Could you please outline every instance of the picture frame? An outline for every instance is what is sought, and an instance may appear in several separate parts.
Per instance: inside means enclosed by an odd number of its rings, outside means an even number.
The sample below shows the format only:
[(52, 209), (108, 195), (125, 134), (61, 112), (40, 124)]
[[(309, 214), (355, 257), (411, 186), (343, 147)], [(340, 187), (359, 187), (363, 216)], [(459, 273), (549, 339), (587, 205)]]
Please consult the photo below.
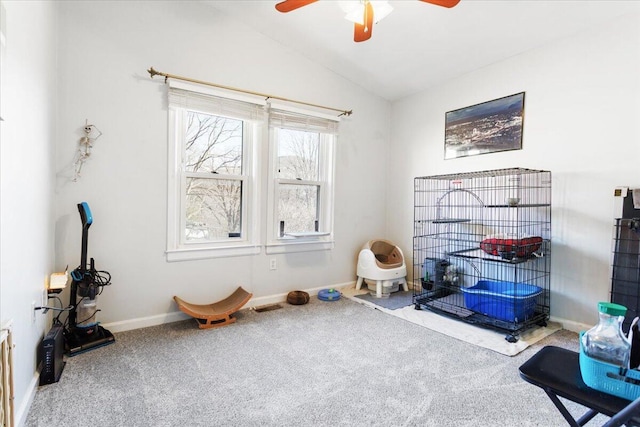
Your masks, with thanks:
[(444, 144), (445, 160), (463, 157), (496, 152), (522, 149), (522, 143), (525, 91), (515, 94), (454, 110), (445, 113), (445, 140)]

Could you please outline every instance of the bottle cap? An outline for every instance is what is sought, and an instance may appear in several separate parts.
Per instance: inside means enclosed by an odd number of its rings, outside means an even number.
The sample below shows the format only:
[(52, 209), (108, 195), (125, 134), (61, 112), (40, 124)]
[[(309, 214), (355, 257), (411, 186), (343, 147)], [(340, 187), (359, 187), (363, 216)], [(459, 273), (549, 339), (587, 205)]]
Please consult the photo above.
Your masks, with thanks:
[(619, 304), (607, 302), (598, 302), (598, 311), (613, 316), (623, 316), (626, 314), (627, 308)]

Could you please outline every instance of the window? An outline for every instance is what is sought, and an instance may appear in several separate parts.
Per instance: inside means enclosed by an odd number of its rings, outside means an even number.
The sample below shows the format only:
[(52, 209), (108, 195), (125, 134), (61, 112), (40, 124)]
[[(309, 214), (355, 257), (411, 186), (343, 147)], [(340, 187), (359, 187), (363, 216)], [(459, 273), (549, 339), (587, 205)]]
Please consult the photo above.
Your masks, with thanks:
[(288, 129), (275, 129), (277, 158), (277, 192), (277, 219), (280, 226), (280, 233), (305, 233), (318, 231), (319, 207), (319, 202), (318, 198), (322, 193), (318, 174), (319, 164), (318, 160), (319, 134), (315, 133)]
[(215, 96), (197, 87), (197, 92), (189, 90), (192, 86), (172, 81), (169, 93), (169, 105), (170, 143), (169, 164), (168, 261), (176, 260), (250, 254), (259, 252), (257, 227), (258, 209), (256, 198), (256, 152), (264, 118), (263, 107), (257, 104)]
[(323, 249), (332, 247), (333, 223), (333, 171), (335, 135), (337, 131), (337, 120), (289, 111), (274, 109), (270, 111), (271, 165), (271, 178), (269, 234), (271, 239), (267, 247), (267, 253), (278, 253), (294, 251)]
[(267, 254), (329, 249), (333, 248), (333, 185), (334, 153), (338, 124), (338, 118), (279, 106), (266, 105), (266, 100), (185, 82), (169, 80), (169, 122), (167, 246), (167, 260), (172, 261), (258, 254), (264, 244)]
[(185, 178), (185, 215), (184, 238), (186, 242), (209, 242), (242, 237), (243, 189), (245, 178), (243, 174), (243, 132), (244, 122), (241, 120), (186, 110), (187, 122), (184, 160)]

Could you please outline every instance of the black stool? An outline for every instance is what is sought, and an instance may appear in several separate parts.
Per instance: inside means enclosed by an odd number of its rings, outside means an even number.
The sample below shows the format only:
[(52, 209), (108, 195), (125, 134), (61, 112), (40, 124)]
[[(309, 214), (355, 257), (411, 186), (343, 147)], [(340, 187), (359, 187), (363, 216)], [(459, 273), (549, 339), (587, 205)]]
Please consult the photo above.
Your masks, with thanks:
[[(583, 426), (599, 413), (603, 414), (612, 418), (602, 427), (617, 427), (622, 425), (633, 426), (640, 426), (640, 419), (634, 417), (640, 416), (640, 398), (634, 401), (623, 399), (588, 387), (582, 380), (579, 363), (579, 353), (555, 346), (546, 346), (533, 356), (519, 368), (521, 377), (526, 381), (543, 389), (571, 427), (578, 427)], [(559, 396), (584, 406), (589, 409), (583, 416), (576, 420), (560, 400)]]

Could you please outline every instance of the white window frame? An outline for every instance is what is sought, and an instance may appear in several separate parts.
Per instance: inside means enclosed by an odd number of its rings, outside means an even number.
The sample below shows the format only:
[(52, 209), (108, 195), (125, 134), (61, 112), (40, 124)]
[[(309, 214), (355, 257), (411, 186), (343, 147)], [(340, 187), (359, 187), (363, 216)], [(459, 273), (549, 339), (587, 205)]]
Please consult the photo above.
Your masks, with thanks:
[[(267, 227), (267, 242), (265, 250), (267, 254), (274, 254), (323, 250), (328, 250), (334, 248), (334, 233), (333, 229), (334, 207), (334, 193), (335, 149), (337, 141), (337, 126), (338, 118), (315, 112), (294, 108), (287, 105), (271, 104), (270, 109), (269, 138), (269, 177)], [(294, 129), (320, 133), (318, 181), (308, 181), (285, 179), (279, 178), (277, 173), (278, 163), (277, 140), (279, 128)], [(278, 211), (279, 187), (284, 184), (311, 185), (319, 185), (320, 196), (318, 202), (319, 222), (318, 233), (295, 233), (280, 235), (280, 226), (278, 222)], [(310, 123), (304, 123), (305, 116), (310, 119)]]
[[(264, 132), (263, 128), (264, 116), (259, 113), (262, 107), (255, 99), (200, 85), (169, 80), (169, 105), (168, 122), (169, 142), (168, 159), (167, 248), (166, 253), (168, 261), (177, 261), (260, 254), (261, 248), (259, 243), (260, 235), (260, 200), (257, 179), (260, 173), (259, 160), (261, 156), (260, 147)], [(197, 177), (199, 174), (184, 171), (185, 121), (188, 111), (196, 111), (214, 115), (226, 116), (243, 120), (243, 170), (240, 179), (243, 183), (242, 200), (242, 234), (240, 238), (231, 238), (218, 241), (200, 242), (187, 242), (184, 238), (184, 231), (186, 227), (185, 209), (186, 197), (186, 177)], [(254, 105), (255, 115), (250, 121), (245, 117), (235, 117), (239, 114), (227, 113), (225, 100), (240, 101)], [(237, 179), (235, 175), (219, 175), (216, 179), (232, 178)]]

